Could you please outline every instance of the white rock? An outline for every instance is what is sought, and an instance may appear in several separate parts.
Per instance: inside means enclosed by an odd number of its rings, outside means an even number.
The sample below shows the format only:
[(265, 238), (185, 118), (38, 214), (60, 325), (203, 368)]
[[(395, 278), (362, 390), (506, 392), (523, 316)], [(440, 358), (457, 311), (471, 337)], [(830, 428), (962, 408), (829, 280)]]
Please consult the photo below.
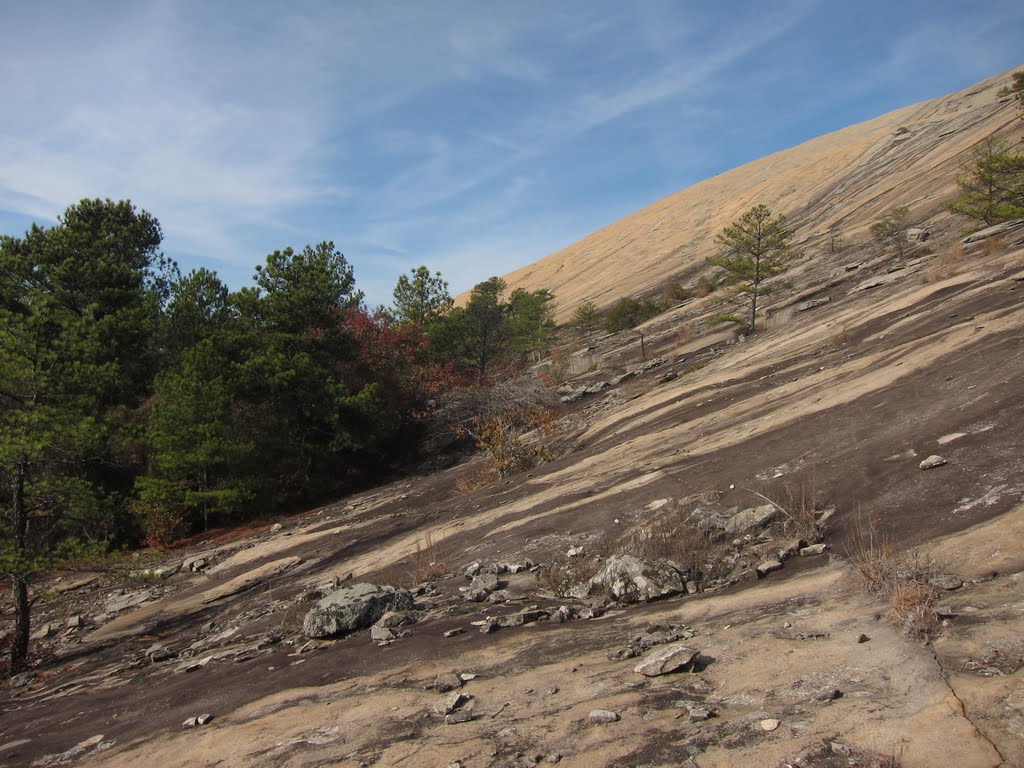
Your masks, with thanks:
[(760, 721), (760, 726), (764, 731), (768, 732), (772, 732), (776, 730), (780, 726), (780, 722), (776, 719), (765, 719)]
[(921, 470), (926, 470), (938, 467), (947, 464), (947, 460), (938, 455), (931, 455), (922, 461), (919, 466)]

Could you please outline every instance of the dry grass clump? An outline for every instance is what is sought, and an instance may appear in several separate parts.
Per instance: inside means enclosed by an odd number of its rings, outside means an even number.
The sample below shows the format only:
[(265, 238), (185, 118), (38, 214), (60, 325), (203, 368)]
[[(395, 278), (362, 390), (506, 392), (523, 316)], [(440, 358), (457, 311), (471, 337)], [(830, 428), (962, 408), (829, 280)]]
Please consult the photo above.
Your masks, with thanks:
[(543, 588), (561, 597), (565, 597), (573, 587), (587, 582), (600, 570), (600, 562), (594, 557), (581, 556), (567, 557), (543, 566), (538, 576), (538, 584)]
[(849, 556), (868, 590), (886, 599), (890, 606), (888, 616), (890, 622), (901, 629), (906, 636), (914, 638), (927, 638), (937, 630), (937, 621), (933, 608), (940, 592), (930, 583), (938, 571), (929, 557), (915, 550), (901, 550), (881, 528), (877, 515), (867, 520), (859, 519), (856, 524), (853, 549)]
[(775, 506), (783, 516), (783, 526), (787, 535), (797, 536), (810, 544), (821, 540), (822, 533), (817, 514), (821, 500), (813, 468), (807, 468), (764, 483), (760, 492), (751, 491), (757, 496)]
[(966, 256), (964, 246), (961, 241), (957, 241), (950, 248), (931, 260), (929, 267), (924, 274), (926, 282), (931, 283), (939, 282), (954, 276), (959, 273)]
[(849, 335), (846, 326), (837, 326), (832, 331), (829, 338), (830, 343), (833, 349), (840, 349), (846, 346), (849, 342)]
[(413, 571), (411, 575), (414, 584), (420, 584), (446, 576), (450, 572), (447, 551), (444, 545), (444, 537), (435, 540), (432, 532), (427, 531), (422, 544), (417, 540), (416, 550), (413, 556)]
[(699, 581), (705, 581), (725, 575), (728, 570), (728, 548), (725, 542), (715, 540), (706, 533), (699, 530), (695, 522), (689, 519), (694, 502), (716, 494), (703, 494), (668, 504), (662, 511), (640, 524), (629, 528), (618, 537), (608, 542), (606, 548), (610, 554), (629, 554), (644, 560), (667, 560), (692, 573)]
[(984, 251), (986, 256), (993, 256), (1005, 250), (1005, 243), (1002, 235), (994, 235), (984, 239), (983, 243)]

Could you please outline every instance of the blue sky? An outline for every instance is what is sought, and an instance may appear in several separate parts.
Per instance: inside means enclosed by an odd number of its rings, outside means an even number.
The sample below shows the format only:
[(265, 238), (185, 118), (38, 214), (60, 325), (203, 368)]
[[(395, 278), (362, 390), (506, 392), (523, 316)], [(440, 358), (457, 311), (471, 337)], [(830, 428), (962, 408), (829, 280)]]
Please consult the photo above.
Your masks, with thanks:
[(237, 289), (272, 249), (330, 240), (348, 257), (370, 304), (387, 303), (398, 275), (422, 263), (442, 272), (455, 293), (542, 257), (655, 200), (749, 160), (911, 103), (944, 94), (1024, 63), (1024, 4), (1018, 0), (967, 2), (785, 0), (740, 2), (500, 1), (179, 2), (174, 0), (66, 2), (4, 2), (5, 43), (0, 48), (0, 232), (19, 235), (34, 221), (49, 225), (69, 205), (84, 197), (129, 198), (162, 221), (165, 251), (185, 269), (206, 265)]

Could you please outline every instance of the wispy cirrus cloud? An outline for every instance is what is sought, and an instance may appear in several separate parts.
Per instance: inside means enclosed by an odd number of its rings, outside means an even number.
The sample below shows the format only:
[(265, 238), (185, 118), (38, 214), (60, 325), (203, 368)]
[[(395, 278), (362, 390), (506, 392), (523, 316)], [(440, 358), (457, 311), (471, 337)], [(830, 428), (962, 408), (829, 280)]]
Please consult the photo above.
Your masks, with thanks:
[[(879, 87), (855, 88), (846, 81), (878, 79), (898, 83), (899, 70), (963, 71), (991, 38), (985, 64), (1000, 67), (1024, 23), (1007, 0), (992, 0), (989, 14), (976, 11), (972, 32), (960, 31), (965, 10), (933, 8), (922, 23), (920, 10), (870, 0), (854, 46), (835, 36), (836, 6), (815, 0), (784, 0), (769, 6), (750, 0), (729, 7), (661, 0), (629, 5), (607, 1), (564, 7), (537, 0), (498, 5), (456, 0), (364, 5), (307, 0), (284, 7), (262, 0), (242, 6), (179, 0), (78, 3), (14, 4), (4, 14), (10, 34), (0, 50), (0, 92), (6, 111), (0, 126), (0, 222), (54, 218), (66, 205), (84, 196), (129, 197), (161, 218), (168, 250), (189, 262), (215, 262), (233, 285), (248, 279), (253, 264), (274, 248), (332, 238), (351, 257), (360, 281), (380, 287), (419, 262), (451, 271), (458, 291), (474, 278), (511, 270), (685, 183), (724, 169), (765, 147), (765, 136), (787, 137), (808, 109), (862, 110)], [(940, 60), (928, 48), (928, 37), (949, 41), (954, 28), (960, 43)], [(871, 67), (860, 67), (864, 40), (872, 42)]]

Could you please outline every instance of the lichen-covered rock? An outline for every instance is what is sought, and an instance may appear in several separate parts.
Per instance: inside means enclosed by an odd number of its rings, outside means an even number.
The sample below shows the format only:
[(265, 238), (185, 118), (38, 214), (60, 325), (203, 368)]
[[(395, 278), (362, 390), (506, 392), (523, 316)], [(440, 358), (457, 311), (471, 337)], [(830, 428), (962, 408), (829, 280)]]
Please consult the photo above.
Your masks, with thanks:
[(690, 668), (699, 656), (700, 651), (678, 643), (665, 646), (651, 653), (639, 664), (635, 667), (634, 672), (650, 677), (658, 676), (685, 669)]
[(765, 527), (775, 519), (777, 512), (776, 508), (772, 503), (753, 508), (745, 509), (732, 516), (725, 524), (725, 532), (734, 535)]
[(589, 595), (604, 590), (612, 599), (626, 603), (645, 602), (662, 597), (686, 592), (687, 575), (676, 565), (667, 560), (645, 561), (630, 555), (616, 555), (609, 558), (601, 569), (587, 584), (587, 591)]
[(413, 595), (407, 590), (365, 583), (360, 583), (333, 592), (320, 600), (306, 615), (303, 624), (304, 634), (311, 638), (326, 638), (367, 627), (373, 624), (389, 611), (406, 611), (414, 609)]

